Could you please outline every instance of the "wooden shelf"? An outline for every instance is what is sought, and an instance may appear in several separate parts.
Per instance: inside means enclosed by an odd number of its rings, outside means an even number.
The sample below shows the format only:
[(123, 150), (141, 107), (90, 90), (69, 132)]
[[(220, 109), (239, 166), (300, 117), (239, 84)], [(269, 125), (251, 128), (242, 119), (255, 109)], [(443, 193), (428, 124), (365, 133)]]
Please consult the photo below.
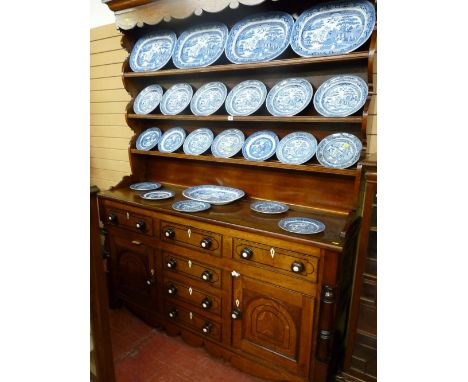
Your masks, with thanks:
[(239, 165), (261, 167), (276, 168), (280, 169), (307, 172), (335, 174), (350, 176), (357, 176), (357, 169), (353, 168), (349, 169), (341, 169), (327, 168), (320, 165), (314, 164), (294, 165), (282, 163), (278, 161), (250, 161), (238, 158), (218, 158), (211, 155), (201, 155), (197, 156), (180, 153), (165, 153), (157, 151), (148, 151), (133, 149), (131, 149), (131, 154), (154, 156), (196, 161), (205, 161), (219, 163), (226, 163)]
[(174, 76), (206, 73), (225, 72), (243, 70), (256, 70), (264, 68), (275, 68), (295, 66), (333, 62), (339, 62), (361, 60), (368, 59), (369, 55), (368, 51), (361, 51), (338, 55), (314, 57), (301, 57), (263, 62), (240, 64), (231, 64), (217, 65), (199, 68), (183, 69), (169, 69), (150, 72), (124, 72), (123, 77), (128, 78), (151, 77)]

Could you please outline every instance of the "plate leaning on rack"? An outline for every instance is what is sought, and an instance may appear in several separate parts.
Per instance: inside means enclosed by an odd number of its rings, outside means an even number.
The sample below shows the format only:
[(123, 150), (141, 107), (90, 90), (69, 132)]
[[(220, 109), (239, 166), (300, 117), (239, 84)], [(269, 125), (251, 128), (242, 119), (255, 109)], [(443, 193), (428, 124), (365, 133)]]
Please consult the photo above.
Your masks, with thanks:
[(256, 80), (247, 80), (238, 84), (231, 90), (226, 99), (225, 106), (228, 113), (233, 116), (247, 116), (252, 114), (258, 110), (264, 103), (267, 93), (267, 88), (263, 82)]
[(361, 141), (355, 136), (351, 134), (342, 132), (329, 135), (322, 140), (321, 140), (318, 146), (316, 155), (319, 162), (325, 167), (342, 169), (350, 167), (359, 160), (362, 147)]
[(270, 91), (266, 99), (266, 106), (271, 115), (278, 116), (293, 116), (299, 113), (307, 107), (312, 100), (313, 92), (313, 87), (305, 78), (290, 78), (289, 79), (285, 79), (277, 83)]
[(171, 31), (161, 31), (149, 34), (142, 37), (138, 40), (132, 50), (129, 61), (132, 71), (137, 72), (155, 71), (165, 66), (172, 56), (177, 38), (175, 33)]
[(325, 225), (320, 221), (314, 219), (302, 217), (293, 217), (289, 218), (286, 218), (279, 221), (278, 226), (284, 230), (292, 233), (303, 234), (315, 234), (321, 232), (325, 230)]
[(163, 89), (158, 85), (150, 85), (143, 89), (137, 96), (134, 101), (133, 108), (136, 114), (140, 114), (142, 115), (147, 114), (151, 112), (156, 109), (160, 102), (162, 98), (163, 94)]
[(160, 107), (161, 112), (165, 115), (174, 115), (178, 114), (184, 110), (190, 103), (193, 95), (193, 89), (189, 84), (185, 83), (180, 83), (174, 85), (166, 91), (162, 98), (161, 102)]
[(265, 130), (263, 131), (259, 131), (249, 136), (245, 142), (242, 148), (242, 152), (245, 159), (253, 161), (263, 161), (268, 159), (272, 157), (275, 153), (279, 142), (279, 138), (274, 132)]
[(294, 132), (285, 136), (280, 142), (276, 151), (276, 155), (280, 162), (287, 164), (302, 164), (310, 160), (316, 152), (317, 148), (317, 140), (312, 134), (305, 132)]
[(192, 155), (198, 155), (202, 154), (209, 149), (213, 141), (214, 136), (212, 131), (207, 128), (199, 128), (190, 133), (185, 140), (183, 146), (183, 150), (185, 154)]
[(190, 199), (198, 201), (206, 202), (215, 205), (222, 205), (230, 203), (235, 201), (241, 198), (245, 195), (245, 192), (239, 189), (228, 187), (213, 185), (202, 185), (189, 188), (183, 191), (183, 196)]
[(158, 143), (161, 136), (161, 131), (159, 128), (155, 127), (154, 128), (150, 128), (141, 133), (138, 137), (136, 143), (136, 147), (138, 150), (142, 150), (146, 151), (150, 150), (155, 147)]
[(212, 144), (211, 149), (212, 153), (215, 157), (224, 158), (229, 158), (237, 154), (241, 150), (244, 143), (245, 139), (243, 132), (237, 129), (229, 129), (224, 131), (217, 135)]
[(207, 116), (212, 114), (216, 112), (223, 104), (226, 98), (227, 93), (227, 89), (225, 85), (221, 82), (211, 82), (206, 84), (205, 84), (197, 90), (192, 99), (190, 104), (190, 108), (193, 114), (201, 116)]
[(175, 151), (181, 147), (184, 141), (186, 136), (186, 132), (182, 128), (178, 127), (174, 127), (166, 131), (162, 136), (158, 144), (158, 150), (161, 152), (170, 153)]

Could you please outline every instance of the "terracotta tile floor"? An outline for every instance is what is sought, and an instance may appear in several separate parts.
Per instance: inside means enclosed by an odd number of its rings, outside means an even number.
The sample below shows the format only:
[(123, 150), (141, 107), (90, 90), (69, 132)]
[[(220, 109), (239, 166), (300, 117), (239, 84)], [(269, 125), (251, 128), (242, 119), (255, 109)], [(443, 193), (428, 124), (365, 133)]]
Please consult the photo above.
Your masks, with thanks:
[(202, 348), (196, 348), (185, 344), (180, 337), (170, 337), (162, 331), (148, 326), (125, 309), (110, 310), (111, 333), (116, 377), (116, 382), (220, 382), (260, 382), (264, 381), (241, 372), (231, 366), (225, 361), (212, 357)]

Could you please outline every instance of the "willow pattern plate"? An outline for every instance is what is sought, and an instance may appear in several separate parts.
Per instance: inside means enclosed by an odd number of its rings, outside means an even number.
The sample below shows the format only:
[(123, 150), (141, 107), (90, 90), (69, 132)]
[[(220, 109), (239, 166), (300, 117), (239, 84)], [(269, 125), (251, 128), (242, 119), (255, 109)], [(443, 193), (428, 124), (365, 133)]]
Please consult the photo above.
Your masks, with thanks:
[(351, 166), (359, 160), (362, 147), (361, 141), (355, 136), (351, 134), (342, 132), (344, 133), (336, 133), (328, 136), (321, 141), (318, 146), (316, 155), (319, 162), (326, 167), (343, 169)]
[(212, 131), (207, 128), (199, 128), (190, 133), (185, 140), (183, 146), (183, 150), (185, 154), (192, 155), (198, 155), (202, 154), (209, 149), (213, 141), (214, 136)]
[(224, 131), (217, 135), (212, 144), (211, 148), (212, 154), (216, 157), (224, 158), (228, 158), (234, 156), (241, 150), (244, 143), (245, 139), (243, 132), (237, 129), (229, 129)]
[(267, 93), (267, 88), (263, 82), (256, 80), (248, 80), (240, 83), (231, 90), (226, 99), (225, 106), (228, 113), (233, 116), (247, 116), (257, 111), (264, 103)]
[(312, 99), (313, 93), (313, 87), (305, 78), (289, 78), (279, 82), (270, 90), (266, 99), (266, 106), (271, 115), (278, 116), (292, 116), (298, 114), (308, 106)]
[(316, 152), (317, 148), (317, 140), (312, 134), (305, 132), (294, 132), (285, 136), (279, 143), (276, 153), (277, 158), (283, 163), (290, 164), (302, 164), (310, 160)]
[(299, 234), (315, 234), (321, 232), (325, 230), (325, 225), (320, 221), (314, 219), (302, 217), (294, 217), (290, 218), (286, 218), (281, 220), (278, 224), (279, 227), (289, 232)]
[(192, 200), (182, 200), (184, 201), (179, 201), (174, 203), (172, 206), (173, 209), (177, 211), (190, 213), (193, 212), (198, 212), (206, 210), (210, 208), (211, 206), (210, 204), (205, 202)]
[(267, 130), (257, 132), (249, 136), (245, 142), (242, 148), (242, 152), (245, 159), (252, 161), (262, 161), (266, 160), (270, 158), (275, 154), (279, 141), (279, 139), (277, 135), (271, 131), (265, 131)]
[(189, 84), (185, 83), (180, 83), (174, 85), (166, 91), (162, 98), (161, 102), (160, 107), (161, 112), (165, 115), (174, 115), (178, 114), (188, 107), (191, 101), (193, 93), (193, 89)]
[(289, 44), (294, 21), (289, 13), (272, 11), (249, 16), (241, 20), (234, 25), (229, 34), (226, 45), (226, 57), (235, 64), (268, 61), (277, 57), (286, 50)]
[(193, 27), (185, 31), (180, 35), (175, 47), (173, 55), (173, 61), (175, 66), (182, 69), (208, 66), (214, 63), (222, 54), (225, 48), (228, 32), (227, 26), (219, 22), (207, 23)]
[(374, 6), (368, 0), (356, 0), (354, 1), (341, 1), (315, 5), (301, 14), (296, 21), (293, 28), (291, 38), (291, 47), (298, 54), (305, 57), (327, 55), (345, 54), (353, 51), (366, 42), (371, 35), (374, 28), (376, 17)]
[(149, 113), (156, 109), (160, 102), (162, 98), (163, 94), (163, 89), (158, 85), (150, 85), (143, 89), (137, 96), (134, 101), (133, 108), (136, 114), (140, 114), (144, 115)]
[(146, 151), (150, 150), (155, 147), (158, 143), (161, 136), (161, 131), (159, 128), (155, 127), (154, 128), (150, 128), (141, 133), (138, 137), (136, 143), (136, 147), (138, 150), (142, 150)]
[(161, 186), (161, 184), (156, 182), (138, 182), (140, 183), (135, 183), (130, 185), (130, 189), (137, 191), (147, 191), (159, 189)]
[(228, 187), (213, 185), (202, 185), (189, 188), (183, 191), (183, 196), (193, 200), (205, 202), (216, 205), (222, 205), (230, 203), (241, 198), (245, 195), (245, 192), (239, 189)]
[(289, 210), (289, 208), (287, 204), (277, 202), (269, 201), (257, 201), (252, 203), (251, 202), (250, 208), (255, 211), (260, 213), (267, 214), (276, 214), (283, 213)]
[(137, 72), (155, 71), (165, 66), (170, 59), (173, 53), (177, 38), (175, 33), (171, 31), (159, 31), (142, 37), (136, 42), (130, 56), (129, 63), (132, 71)]
[(140, 197), (144, 199), (151, 200), (158, 200), (167, 199), (172, 197), (176, 194), (172, 191), (162, 190), (159, 190), (155, 191), (151, 191), (140, 194)]
[(158, 151), (163, 152), (170, 153), (175, 151), (181, 147), (183, 143), (186, 136), (186, 132), (182, 128), (178, 127), (174, 127), (166, 131), (162, 136), (158, 144)]
[(227, 93), (227, 89), (225, 85), (221, 82), (211, 82), (204, 85), (197, 90), (194, 95), (191, 101), (190, 106), (191, 111), (195, 115), (203, 116), (207, 116), (212, 114), (219, 110), (219, 109), (223, 104), (226, 98)]

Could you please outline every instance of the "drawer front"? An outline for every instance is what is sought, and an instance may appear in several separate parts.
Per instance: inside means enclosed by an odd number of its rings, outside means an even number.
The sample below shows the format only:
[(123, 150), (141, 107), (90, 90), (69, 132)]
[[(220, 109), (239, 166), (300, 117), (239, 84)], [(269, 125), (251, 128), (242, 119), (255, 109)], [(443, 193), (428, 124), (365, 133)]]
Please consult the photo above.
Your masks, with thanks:
[(303, 277), (310, 281), (317, 282), (318, 266), (318, 258), (289, 251), (281, 248), (273, 247), (240, 239), (234, 239), (234, 260), (252, 264), (259, 264), (274, 268), (285, 272)]
[(215, 322), (199, 314), (182, 307), (180, 305), (169, 302), (166, 302), (165, 307), (165, 315), (167, 319), (186, 325), (202, 335), (221, 342), (221, 324)]
[(174, 300), (179, 300), (193, 305), (205, 311), (213, 313), (217, 315), (221, 315), (221, 299), (213, 294), (202, 290), (202, 289), (193, 286), (188, 283), (182, 283), (171, 279), (165, 278), (164, 281), (164, 292), (167, 297), (167, 301), (171, 302)]
[(216, 268), (191, 259), (176, 255), (167, 252), (163, 252), (164, 265), (164, 269), (167, 275), (171, 273), (178, 273), (204, 282), (208, 285), (217, 288), (221, 288), (221, 271)]
[(126, 210), (123, 206), (119, 208), (111, 206), (106, 206), (102, 220), (106, 223), (110, 225), (131, 230), (135, 232), (142, 233), (146, 235), (153, 235), (153, 222), (152, 217), (141, 214)]
[(222, 236), (219, 234), (195, 228), (187, 225), (183, 225), (162, 221), (161, 222), (161, 240), (165, 242), (172, 243), (201, 251), (208, 254), (221, 257), (221, 250)]

